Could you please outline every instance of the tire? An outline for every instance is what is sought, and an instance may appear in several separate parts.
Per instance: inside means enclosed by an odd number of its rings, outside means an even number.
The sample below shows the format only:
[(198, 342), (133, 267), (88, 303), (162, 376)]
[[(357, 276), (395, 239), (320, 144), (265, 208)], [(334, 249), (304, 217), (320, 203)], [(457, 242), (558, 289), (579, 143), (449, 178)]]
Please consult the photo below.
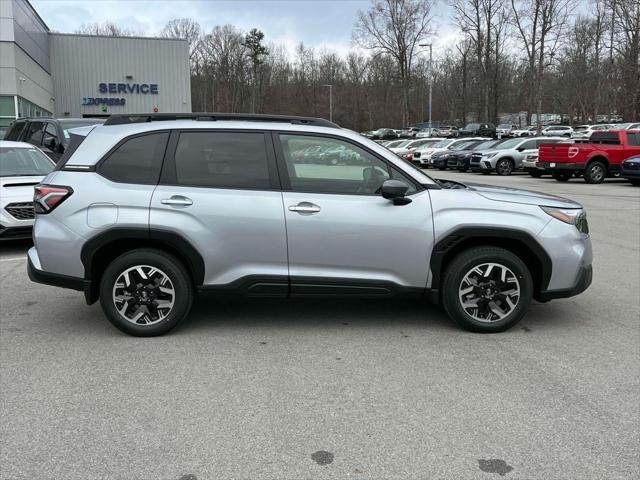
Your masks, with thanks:
[(565, 182), (569, 181), (572, 177), (573, 176), (571, 172), (563, 171), (557, 171), (552, 174), (554, 179), (560, 182)]
[[(467, 330), (480, 333), (494, 333), (504, 331), (518, 323), (528, 310), (533, 294), (533, 283), (531, 274), (522, 260), (514, 254), (502, 248), (487, 246), (485, 247), (475, 247), (461, 253), (452, 260), (446, 270), (442, 284), (442, 302), (446, 312), (458, 325)], [(470, 278), (480, 286), (475, 287), (464, 279)], [(486, 296), (487, 290), (491, 290), (491, 297)], [(507, 295), (495, 292), (511, 292)], [(477, 273), (474, 269), (479, 269), (483, 274)], [(486, 290), (481, 288), (486, 281)], [(466, 307), (462, 304), (463, 300), (468, 303)], [(508, 280), (503, 283), (502, 278)], [(489, 276), (485, 279), (487, 272)], [(517, 293), (512, 292), (517, 289)], [(474, 303), (479, 307), (474, 307)]]
[(511, 159), (506, 158), (498, 161), (495, 168), (496, 173), (501, 176), (506, 176), (511, 175), (514, 168), (514, 165)]
[(462, 173), (465, 173), (469, 170), (466, 168), (459, 168), (458, 171)]
[(447, 167), (441, 166), (439, 166), (438, 169), (442, 171), (443, 171), (447, 170)]
[(480, 170), (480, 172), (484, 175), (489, 175), (491, 172), (487, 170)]
[(539, 178), (542, 177), (542, 172), (536, 171), (530, 171), (529, 173), (531, 177), (535, 178)]
[[(143, 248), (128, 252), (118, 257), (107, 266), (100, 283), (100, 301), (103, 311), (111, 323), (122, 331), (134, 336), (148, 337), (162, 335), (173, 328), (188, 315), (193, 301), (193, 287), (188, 273), (183, 264), (170, 254), (158, 249)], [(168, 307), (157, 308), (160, 301)], [(142, 317), (136, 321), (135, 316), (143, 312)], [(132, 286), (127, 288), (127, 277)], [(128, 299), (118, 301), (116, 297)], [(139, 288), (133, 286), (135, 281)]]
[(598, 184), (604, 182), (607, 175), (607, 169), (603, 162), (597, 161), (593, 161), (588, 164), (584, 171), (583, 176), (586, 183), (591, 184)]

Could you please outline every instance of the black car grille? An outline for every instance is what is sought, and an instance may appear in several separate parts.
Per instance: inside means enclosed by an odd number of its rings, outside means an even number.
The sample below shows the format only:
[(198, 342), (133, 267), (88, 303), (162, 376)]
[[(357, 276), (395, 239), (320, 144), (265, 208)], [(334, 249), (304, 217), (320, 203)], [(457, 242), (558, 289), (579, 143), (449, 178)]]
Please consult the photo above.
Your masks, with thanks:
[(35, 215), (34, 206), (33, 202), (24, 202), (22, 203), (12, 203), (5, 206), (5, 209), (10, 215), (19, 220), (29, 220), (34, 219)]
[(413, 154), (413, 158), (415, 159), (416, 158), (420, 158), (421, 156), (421, 152), (417, 151), (416, 150)]

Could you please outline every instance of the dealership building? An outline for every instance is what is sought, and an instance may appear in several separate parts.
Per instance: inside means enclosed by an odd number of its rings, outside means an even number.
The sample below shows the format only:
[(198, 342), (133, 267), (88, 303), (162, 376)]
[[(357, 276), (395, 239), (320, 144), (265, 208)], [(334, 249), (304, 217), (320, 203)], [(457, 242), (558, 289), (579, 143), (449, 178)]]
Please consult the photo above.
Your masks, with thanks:
[(53, 33), (27, 0), (0, 0), (0, 127), (7, 125), (18, 117), (49, 116), (74, 118), (85, 117), (102, 117), (117, 113), (164, 112), (191, 112), (191, 103), (188, 44), (186, 40), (142, 37), (119, 37)]

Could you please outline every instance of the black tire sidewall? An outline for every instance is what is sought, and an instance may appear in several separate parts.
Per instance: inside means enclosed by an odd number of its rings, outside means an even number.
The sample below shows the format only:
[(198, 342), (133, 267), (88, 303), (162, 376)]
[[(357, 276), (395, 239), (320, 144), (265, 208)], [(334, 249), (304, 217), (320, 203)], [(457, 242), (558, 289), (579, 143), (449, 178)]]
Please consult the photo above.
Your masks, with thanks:
[[(496, 247), (476, 247), (460, 254), (449, 264), (442, 285), (442, 299), (445, 310), (452, 319), (463, 328), (470, 331), (482, 333), (495, 333), (505, 331), (520, 321), (527, 311), (533, 296), (533, 282), (532, 277), (524, 262), (514, 254), (504, 249)], [(505, 319), (489, 323), (480, 322), (467, 315), (459, 301), (459, 286), (465, 274), (474, 267), (484, 263), (497, 263), (506, 266), (517, 276), (520, 286), (520, 297), (516, 307)]]
[[(598, 184), (604, 182), (605, 178), (606, 178), (607, 174), (606, 166), (601, 162), (597, 161), (592, 161), (594, 162), (589, 163), (586, 169), (584, 170), (583, 177), (586, 182), (590, 184)], [(594, 180), (592, 176), (593, 168), (596, 166), (600, 166), (603, 170), (603, 177), (599, 180)]]
[[(131, 335), (144, 337), (162, 335), (173, 328), (188, 315), (193, 299), (193, 288), (188, 273), (182, 264), (172, 256), (162, 251), (153, 249), (139, 249), (119, 256), (108, 265), (102, 276), (100, 284), (100, 301), (103, 311), (111, 323), (122, 331)], [(122, 317), (117, 310), (112, 299), (113, 285), (120, 274), (127, 269), (137, 265), (150, 265), (158, 268), (168, 275), (173, 285), (175, 292), (175, 297), (173, 310), (163, 321), (156, 324), (147, 326), (141, 325), (135, 325)]]
[[(501, 176), (507, 176), (511, 174), (513, 170), (513, 163), (508, 159), (500, 159), (496, 164), (496, 173)], [(505, 162), (512, 167), (508, 171), (508, 173), (501, 173), (499, 166), (505, 163)]]

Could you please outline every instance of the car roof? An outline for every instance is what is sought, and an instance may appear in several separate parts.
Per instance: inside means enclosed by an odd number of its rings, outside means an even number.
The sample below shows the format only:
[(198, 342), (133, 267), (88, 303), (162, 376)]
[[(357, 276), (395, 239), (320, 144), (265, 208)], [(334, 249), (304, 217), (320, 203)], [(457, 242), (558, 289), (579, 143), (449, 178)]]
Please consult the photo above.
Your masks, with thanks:
[(4, 140), (0, 140), (0, 147), (11, 148), (15, 148), (36, 149), (38, 148), (29, 143), (23, 142), (10, 141)]

